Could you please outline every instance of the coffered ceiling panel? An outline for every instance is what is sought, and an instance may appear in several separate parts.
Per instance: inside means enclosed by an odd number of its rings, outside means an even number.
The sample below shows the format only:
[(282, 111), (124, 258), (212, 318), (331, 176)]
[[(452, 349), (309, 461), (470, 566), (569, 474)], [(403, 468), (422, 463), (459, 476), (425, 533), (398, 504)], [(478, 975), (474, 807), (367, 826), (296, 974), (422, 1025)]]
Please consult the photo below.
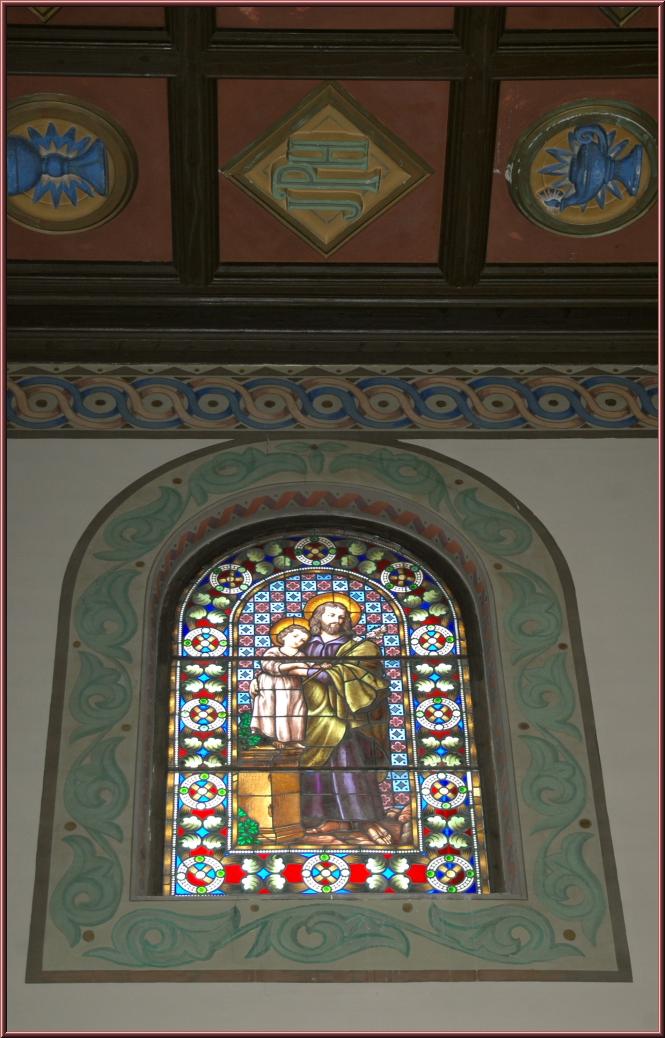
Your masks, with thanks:
[(88, 5), (69, 4), (65, 5), (6, 6), (8, 25), (33, 25), (47, 24), (53, 27), (78, 26), (154, 27), (164, 27), (164, 8), (159, 6), (135, 4), (119, 5), (100, 4)]
[(221, 28), (293, 29), (324, 29), (333, 30), (356, 29), (453, 29), (454, 6), (428, 6), (415, 3), (404, 5), (366, 5), (353, 3), (344, 5), (322, 5), (318, 8), (312, 5), (228, 6), (217, 8), (217, 25)]
[(587, 29), (655, 29), (658, 24), (657, 7), (639, 6), (600, 6), (575, 3), (566, 5), (537, 5), (509, 6), (506, 10), (506, 30)]
[[(224, 262), (434, 263), (438, 260), (449, 88), (447, 82), (340, 81), (343, 100), (326, 102), (326, 109), (310, 117), (306, 110), (284, 123), (307, 97), (316, 95), (327, 84), (308, 80), (222, 80), (218, 86), (220, 167), (228, 174), (239, 154), (250, 147), (251, 176), (240, 182), (257, 189), (250, 195), (243, 192), (236, 177), (223, 176), (220, 185), (220, 259)], [(283, 176), (287, 176), (287, 149), (306, 138), (317, 139), (319, 150), (346, 142), (367, 152), (364, 158), (330, 156), (326, 164), (320, 154), (317, 167), (301, 162), (302, 174), (292, 165), (292, 176), (302, 178), (289, 189), (270, 184), (270, 171), (281, 164)], [(279, 194), (286, 196), (285, 203), (265, 208)], [(388, 194), (384, 208), (380, 202), (385, 183)], [(287, 206), (296, 217), (289, 227)], [(330, 254), (337, 243), (338, 228), (342, 244)]]
[[(629, 361), (652, 362), (655, 338), (656, 290), (655, 126), (658, 41), (653, 3), (637, 11), (584, 4), (501, 5), (341, 4), (71, 5), (37, 15), (15, 5), (9, 12), (7, 57), (9, 102), (37, 94), (65, 94), (70, 108), (60, 121), (43, 109), (9, 126), (8, 318), (15, 348), (51, 361), (55, 342), (104, 353), (110, 341), (130, 361), (142, 350), (146, 363), (184, 343), (201, 358), (222, 347), (243, 361), (250, 331), (254, 348), (310, 362), (309, 345), (329, 333), (354, 363), (359, 345), (383, 361), (398, 355), (465, 362), (470, 343), (485, 355), (551, 360), (550, 348), (585, 363), (612, 345)], [(86, 126), (85, 109), (117, 127), (106, 139), (98, 121)]]
[[(568, 148), (568, 131), (608, 123), (589, 115), (590, 99), (610, 101), (602, 107), (611, 112), (620, 112), (625, 104), (655, 119), (658, 105), (657, 81), (647, 79), (536, 81), (505, 81), (501, 87), (487, 254), (489, 263), (617, 263), (656, 262), (658, 209), (654, 206), (623, 228), (604, 234), (604, 224), (592, 222), (602, 216), (596, 198), (589, 199), (585, 214), (581, 205), (576, 208), (579, 222), (586, 220), (589, 232), (599, 236), (584, 237), (567, 233), (572, 229), (561, 221), (559, 230), (538, 226), (518, 209), (509, 190), (506, 174), (520, 137), (549, 115), (552, 121), (551, 141), (545, 129), (543, 139), (545, 146)], [(568, 107), (573, 117), (577, 108), (581, 114), (557, 136), (557, 110)], [(646, 188), (649, 172), (643, 153), (641, 169), (633, 170), (639, 180), (638, 193)], [(615, 140), (628, 139), (620, 156), (629, 156), (636, 143), (631, 132), (623, 130)], [(603, 213), (610, 217), (614, 207), (621, 208), (621, 201), (608, 190)], [(636, 214), (628, 209), (632, 201), (624, 183), (619, 182), (617, 190), (627, 205), (627, 219)], [(547, 215), (546, 200), (541, 187), (541, 200), (533, 202)], [(556, 164), (556, 157), (541, 149), (545, 162)], [(560, 179), (540, 177), (538, 184), (557, 183)], [(600, 146), (594, 144), (597, 162), (601, 163)], [(566, 189), (572, 197), (571, 185), (568, 181)], [(581, 171), (578, 179), (588, 175)]]
[[(18, 260), (87, 261), (167, 261), (172, 257), (168, 119), (165, 80), (116, 77), (44, 77), (9, 76), (7, 91), (9, 102), (40, 95), (63, 95), (84, 109), (90, 105), (111, 117), (129, 139), (137, 157), (138, 172), (135, 189), (124, 209), (103, 225), (69, 233), (43, 233), (8, 220), (7, 245), (9, 258)], [(41, 208), (54, 210), (56, 201), (52, 195), (45, 194), (39, 204)], [(65, 195), (57, 201), (57, 207), (77, 211)], [(36, 102), (35, 112), (40, 113), (44, 103)], [(68, 129), (63, 121), (61, 131)], [(26, 122), (26, 138), (30, 128)]]

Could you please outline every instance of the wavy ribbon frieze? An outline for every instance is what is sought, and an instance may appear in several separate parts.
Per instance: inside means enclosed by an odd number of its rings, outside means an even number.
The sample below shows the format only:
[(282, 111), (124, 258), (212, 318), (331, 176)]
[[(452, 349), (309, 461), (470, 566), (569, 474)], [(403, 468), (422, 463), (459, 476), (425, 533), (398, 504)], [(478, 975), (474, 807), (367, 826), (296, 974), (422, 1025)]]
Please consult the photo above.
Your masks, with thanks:
[(332, 433), (336, 430), (403, 431), (416, 429), (460, 433), (467, 431), (558, 433), (570, 431), (620, 434), (657, 429), (657, 374), (626, 375), (608, 374), (574, 375), (558, 373), (544, 375), (420, 376), (398, 378), (381, 375), (362, 377), (320, 375), (290, 378), (272, 375), (252, 378), (217, 375), (69, 375), (17, 372), (8, 379), (8, 421), (10, 430), (55, 434), (82, 431), (89, 433), (114, 431), (152, 432), (241, 430), (282, 432), (295, 429)]

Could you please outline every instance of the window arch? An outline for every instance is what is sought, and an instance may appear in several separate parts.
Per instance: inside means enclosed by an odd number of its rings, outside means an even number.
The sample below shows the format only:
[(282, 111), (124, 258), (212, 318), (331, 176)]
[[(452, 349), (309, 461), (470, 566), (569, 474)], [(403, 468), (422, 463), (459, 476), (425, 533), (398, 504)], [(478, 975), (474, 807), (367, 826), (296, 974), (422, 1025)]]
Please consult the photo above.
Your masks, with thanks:
[(375, 534), (328, 526), (258, 540), (216, 558), (190, 583), (179, 605), (174, 640), (166, 827), (164, 893), (183, 896), (259, 891), (263, 894), (410, 893), (481, 894), (490, 890), (465, 625), (452, 591), (421, 559)]
[[(432, 979), (516, 977), (538, 979), (627, 979), (629, 967), (604, 804), (574, 593), (564, 560), (537, 519), (486, 476), (425, 450), (346, 441), (257, 441), (193, 452), (140, 480), (99, 514), (72, 556), (63, 594), (43, 822), (40, 836), (29, 979), (225, 979), (329, 979), (340, 963), (353, 979), (368, 978), (356, 954), (371, 951), (375, 979)], [(351, 537), (389, 548), (443, 582), (465, 627), (484, 818), (489, 892), (479, 895), (405, 892), (406, 898), (383, 896), (380, 869), (378, 887), (306, 897), (304, 887), (262, 897), (239, 882), (235, 896), (163, 895), (165, 807), (171, 663), (180, 598), (214, 567), (234, 561), (234, 554), (283, 537)], [(246, 877), (268, 880), (268, 859), (286, 854), (280, 848), (236, 855), (261, 862)], [(357, 861), (408, 855), (393, 845), (353, 850)], [(362, 586), (401, 602), (400, 594), (359, 568)], [(416, 658), (409, 632), (406, 658)], [(230, 701), (227, 723), (236, 723)]]

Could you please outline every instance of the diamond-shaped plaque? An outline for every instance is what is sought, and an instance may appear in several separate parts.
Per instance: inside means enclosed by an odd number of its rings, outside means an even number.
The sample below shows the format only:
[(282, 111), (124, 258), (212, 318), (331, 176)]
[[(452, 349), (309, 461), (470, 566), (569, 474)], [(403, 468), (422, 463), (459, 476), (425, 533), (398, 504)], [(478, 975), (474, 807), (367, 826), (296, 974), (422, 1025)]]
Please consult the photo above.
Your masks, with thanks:
[(383, 125), (360, 107), (351, 96), (336, 84), (328, 84), (309, 95), (281, 121), (232, 160), (224, 170), (224, 174), (323, 254), (328, 255), (415, 187), (433, 172), (431, 168)]

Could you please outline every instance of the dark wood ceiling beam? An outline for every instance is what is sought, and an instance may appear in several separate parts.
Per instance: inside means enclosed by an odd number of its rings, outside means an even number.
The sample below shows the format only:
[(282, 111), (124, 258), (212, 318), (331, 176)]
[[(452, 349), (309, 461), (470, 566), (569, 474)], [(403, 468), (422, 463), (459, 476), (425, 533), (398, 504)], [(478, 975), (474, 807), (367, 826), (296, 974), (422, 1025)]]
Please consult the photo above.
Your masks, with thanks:
[(209, 7), (187, 7), (180, 5), (166, 9), (169, 31), (177, 46), (179, 62), (177, 74), (168, 84), (172, 197), (173, 247), (174, 265), (184, 286), (203, 286), (212, 280), (218, 261), (218, 216), (216, 84), (201, 72), (200, 55), (205, 49), (214, 31), (214, 9)]
[(508, 32), (503, 35), (498, 49), (490, 61), (489, 72), (495, 79), (558, 79), (609, 78), (613, 79), (656, 76), (658, 72), (658, 51), (656, 34), (652, 31), (633, 30), (619, 33), (577, 31), (573, 34), (567, 33)]
[(184, 286), (178, 281), (174, 269), (166, 265), (68, 264), (56, 275), (48, 264), (14, 264), (8, 280), (8, 302), (16, 313), (55, 329), (69, 309), (84, 324), (90, 311), (114, 300), (123, 309), (162, 306), (162, 326), (168, 323), (168, 312), (171, 306), (239, 306), (258, 311), (286, 305), (296, 308), (380, 306), (419, 308), (424, 305), (490, 308), (499, 302), (507, 308), (552, 307), (562, 305), (583, 309), (601, 307), (606, 311), (632, 305), (641, 312), (654, 312), (657, 284), (656, 266), (645, 264), (612, 267), (577, 265), (487, 267), (477, 285), (454, 288), (446, 283), (437, 267), (426, 266), (368, 265), (349, 267), (225, 266), (210, 286)]
[(258, 78), (274, 77), (327, 79), (332, 78), (384, 79), (457, 79), (464, 75), (466, 60), (454, 35), (448, 32), (424, 33), (403, 31), (377, 32), (231, 31), (217, 34), (210, 49), (201, 58), (207, 74), (215, 77)]
[(498, 7), (463, 7), (456, 10), (456, 30), (468, 60), (466, 78), (451, 84), (448, 137), (444, 189), (440, 262), (447, 281), (454, 286), (470, 285), (477, 282), (484, 267), (491, 195), (495, 134), (500, 86), (488, 74), (488, 69), (503, 30), (504, 10)]
[(397, 363), (474, 364), (493, 363), (568, 364), (653, 364), (657, 362), (657, 333), (637, 322), (631, 307), (614, 315), (614, 322), (603, 322), (601, 311), (580, 312), (562, 308), (516, 312), (496, 307), (489, 315), (473, 309), (421, 308), (416, 331), (411, 311), (367, 308), (350, 312), (321, 310), (314, 314), (287, 307), (273, 309), (264, 321), (249, 320), (245, 308), (197, 308), (194, 313), (171, 312), (169, 327), (156, 328), (156, 315), (147, 313), (142, 324), (115, 329), (110, 326), (115, 307), (96, 313), (96, 320), (55, 331), (49, 327), (13, 327), (8, 339), (8, 361), (26, 364), (54, 362), (135, 364), (173, 361), (177, 363), (261, 363), (315, 363), (323, 350), (334, 349), (337, 364)]
[(15, 27), (8, 35), (6, 74), (119, 76), (173, 76), (177, 71), (179, 58), (166, 33), (161, 30), (113, 30), (114, 35), (109, 36), (110, 30), (90, 29), (82, 30), (66, 29), (66, 35), (58, 36), (52, 30), (24, 29), (19, 36)]

